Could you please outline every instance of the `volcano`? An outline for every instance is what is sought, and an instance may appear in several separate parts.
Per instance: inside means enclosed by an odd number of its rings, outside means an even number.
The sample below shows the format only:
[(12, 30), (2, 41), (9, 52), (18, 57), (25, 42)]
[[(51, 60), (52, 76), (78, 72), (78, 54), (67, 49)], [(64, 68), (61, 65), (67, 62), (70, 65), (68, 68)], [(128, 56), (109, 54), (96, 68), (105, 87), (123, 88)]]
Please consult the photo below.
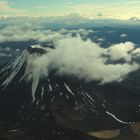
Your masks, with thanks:
[(56, 48), (50, 47), (43, 47), (39, 45), (33, 45), (22, 51), (22, 52), (12, 63), (8, 63), (1, 66), (0, 77), (0, 128), (3, 130), (14, 130), (37, 123), (38, 124), (44, 123), (44, 119), (47, 128), (52, 128), (53, 126), (60, 125), (67, 128), (85, 132), (96, 130), (107, 129), (119, 128), (125, 125), (140, 121), (140, 88), (139, 84), (140, 76), (139, 70), (131, 73), (121, 82), (113, 82), (104, 84), (100, 84), (98, 80), (92, 81), (88, 81), (78, 77), (74, 75), (65, 74), (61, 75), (58, 71), (53, 65), (49, 66), (50, 62), (46, 56), (49, 58), (49, 51)]

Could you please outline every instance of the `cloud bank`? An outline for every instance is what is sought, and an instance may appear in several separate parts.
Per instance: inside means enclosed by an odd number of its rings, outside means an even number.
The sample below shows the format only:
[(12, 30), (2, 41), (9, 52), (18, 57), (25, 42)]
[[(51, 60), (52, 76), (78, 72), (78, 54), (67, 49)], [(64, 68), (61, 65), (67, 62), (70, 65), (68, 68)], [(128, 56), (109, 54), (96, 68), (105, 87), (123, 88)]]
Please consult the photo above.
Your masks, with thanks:
[(64, 38), (69, 36), (69, 37), (73, 35), (79, 34), (83, 37), (87, 37), (89, 34), (95, 32), (92, 30), (81, 29), (69, 30), (65, 29), (61, 29), (57, 31), (50, 30), (44, 29), (44, 27), (43, 26), (30, 23), (27, 22), (21, 25), (8, 25), (0, 29), (1, 34), (0, 35), (0, 43), (9, 42), (14, 42), (29, 41), (31, 40), (39, 42), (50, 42)]
[[(41, 78), (48, 76), (51, 71), (55, 70), (57, 75), (62, 76), (74, 76), (80, 79), (82, 79), (86, 81), (99, 81), (100, 83), (101, 84), (110, 83), (114, 81), (120, 82), (121, 81), (131, 72), (138, 70), (140, 66), (139, 64), (135, 62), (134, 58), (134, 54), (137, 52), (139, 55), (139, 51), (136, 49), (134, 44), (130, 42), (122, 43), (114, 45), (111, 46), (105, 49), (100, 47), (99, 45), (95, 43), (90, 40), (89, 39), (85, 41), (79, 36), (76, 37), (70, 37), (61, 39), (55, 42), (55, 47), (54, 49), (41, 47), (40, 45), (40, 48), (46, 51), (46, 53), (41, 55), (41, 56), (37, 54), (28, 54), (27, 57), (27, 68), (24, 77), (27, 77), (28, 81), (29, 80), (37, 81), (34, 79), (38, 79), (37, 82)], [(122, 58), (125, 61), (121, 62)], [(114, 61), (118, 61), (115, 64)], [(35, 45), (34, 48), (36, 47)]]

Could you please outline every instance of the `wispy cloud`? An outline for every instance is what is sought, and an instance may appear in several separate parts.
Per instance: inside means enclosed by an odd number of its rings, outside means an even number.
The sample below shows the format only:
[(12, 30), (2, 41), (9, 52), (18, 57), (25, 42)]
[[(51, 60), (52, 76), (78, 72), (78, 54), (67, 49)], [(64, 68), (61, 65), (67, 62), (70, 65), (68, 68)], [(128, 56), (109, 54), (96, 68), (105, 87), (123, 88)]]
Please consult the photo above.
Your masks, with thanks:
[(9, 2), (5, 1), (0, 1), (0, 11), (5, 12), (19, 13), (21, 13), (26, 12), (24, 10), (20, 10), (12, 7)]
[(118, 2), (119, 3), (112, 3), (104, 4), (106, 3), (97, 4), (99, 3), (92, 4), (86, 3), (88, 4), (82, 4), (84, 3), (80, 4), (72, 5), (71, 7), (72, 11), (75, 11), (73, 12), (78, 13), (83, 16), (91, 18), (105, 18), (103, 19), (107, 18), (120, 19), (128, 19), (134, 15), (137, 17), (140, 17), (139, 11), (139, 7), (138, 6), (140, 3), (140, 1), (127, 1), (129, 2), (124, 2), (123, 6), (122, 3)]
[(35, 8), (40, 9), (48, 9), (48, 6), (38, 6)]
[(131, 4), (129, 5), (134, 4), (140, 4), (140, 1), (138, 0), (134, 0), (132, 1), (127, 1), (126, 4)]

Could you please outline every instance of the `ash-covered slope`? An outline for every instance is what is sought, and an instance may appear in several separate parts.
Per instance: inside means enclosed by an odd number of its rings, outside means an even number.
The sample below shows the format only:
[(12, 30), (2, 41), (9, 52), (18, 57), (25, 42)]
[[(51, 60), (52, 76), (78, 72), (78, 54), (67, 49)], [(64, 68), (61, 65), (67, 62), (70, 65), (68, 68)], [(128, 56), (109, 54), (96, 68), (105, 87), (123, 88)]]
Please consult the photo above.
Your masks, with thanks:
[[(52, 57), (56, 53), (50, 55), (50, 51), (55, 48), (46, 48), (36, 45), (37, 46), (32, 46), (24, 50), (20, 56), (18, 56), (14, 62), (5, 66), (1, 69), (0, 76), (0, 111), (1, 126), (4, 128), (17, 128), (33, 122), (39, 118), (39, 120), (43, 118), (47, 119), (47, 125), (54, 125), (51, 120), (55, 120), (56, 124), (62, 125), (66, 127), (73, 128), (84, 131), (88, 131), (94, 129), (104, 129), (116, 127), (123, 125), (132, 123), (139, 120), (139, 109), (140, 95), (139, 93), (140, 89), (138, 85), (140, 78), (139, 70), (132, 73), (126, 78), (121, 82), (114, 82), (105, 84), (101, 84), (98, 80), (93, 81), (84, 80), (83, 77), (79, 78), (72, 72), (71, 74), (67, 73), (63, 70), (63, 64), (58, 68), (59, 63), (53, 65), (54, 61), (50, 61), (49, 57)], [(54, 117), (50, 119), (50, 113)], [(74, 68), (69, 70), (70, 71), (74, 70)], [(17, 123), (15, 126), (15, 121)]]

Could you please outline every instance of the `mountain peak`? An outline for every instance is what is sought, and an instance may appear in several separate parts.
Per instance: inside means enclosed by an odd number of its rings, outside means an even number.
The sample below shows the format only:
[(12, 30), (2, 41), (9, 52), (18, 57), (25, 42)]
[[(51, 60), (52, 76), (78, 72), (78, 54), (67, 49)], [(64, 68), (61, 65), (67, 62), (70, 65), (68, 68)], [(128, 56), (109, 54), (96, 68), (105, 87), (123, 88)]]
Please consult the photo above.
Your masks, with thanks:
[(33, 53), (44, 54), (46, 53), (46, 51), (42, 46), (38, 45), (32, 45), (26, 49), (30, 52), (28, 53), (32, 53), (31, 54)]

